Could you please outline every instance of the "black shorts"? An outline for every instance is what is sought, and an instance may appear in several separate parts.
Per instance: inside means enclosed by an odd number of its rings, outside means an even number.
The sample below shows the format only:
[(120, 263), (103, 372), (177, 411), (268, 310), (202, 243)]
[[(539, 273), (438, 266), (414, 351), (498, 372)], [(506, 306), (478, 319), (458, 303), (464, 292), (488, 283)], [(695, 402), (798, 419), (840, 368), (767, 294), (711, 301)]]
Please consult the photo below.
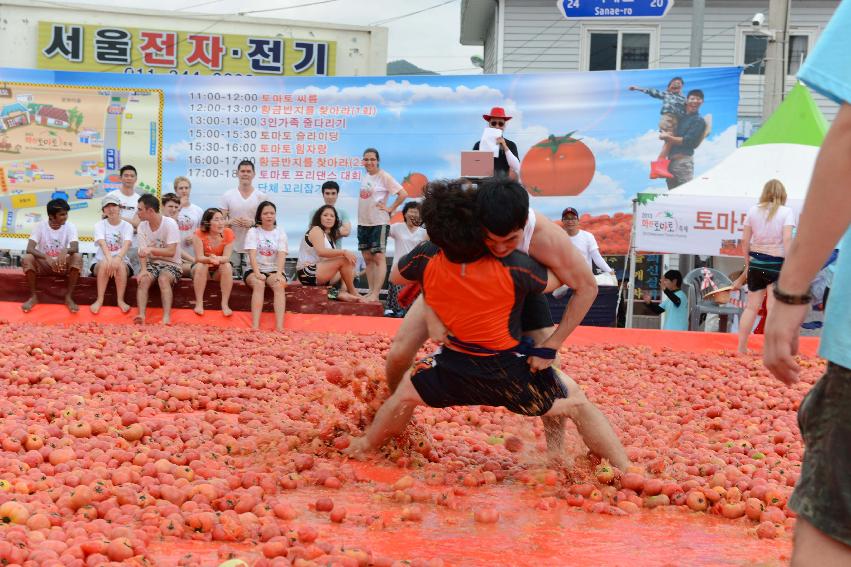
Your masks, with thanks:
[(554, 325), (548, 302), (546, 298), (543, 294), (528, 294), (523, 305), (521, 319), (521, 327), (523, 332), (528, 332), (551, 327)]
[(358, 248), (360, 251), (372, 253), (385, 253), (387, 238), (389, 234), (389, 225), (363, 226), (359, 225), (357, 230)]
[[(126, 262), (124, 262), (125, 267), (127, 268), (127, 272), (128, 278), (133, 276), (134, 274), (133, 268)], [(99, 263), (93, 263), (90, 267), (90, 272), (91, 276), (96, 276), (96, 267)]]
[(531, 371), (525, 356), (519, 356), (513, 353), (505, 353), (489, 356), (473, 356), (446, 348), (440, 352), (419, 361), (415, 364), (411, 379), (418, 393), (425, 403), (432, 407), (466, 406), (475, 405), (502, 406), (515, 413), (531, 416), (540, 416), (549, 411), (556, 399), (567, 398), (568, 394), (566, 387), (551, 368), (535, 373)]
[(804, 440), (805, 450), (800, 477), (789, 503), (789, 507), (823, 533), (851, 547), (851, 451), (851, 370), (829, 362), (826, 372), (803, 399), (798, 411), (798, 423)]
[[(247, 280), (249, 276), (253, 273), (253, 269), (247, 269), (244, 273), (242, 278), (243, 282), (247, 284)], [(273, 271), (265, 272), (261, 270), (261, 273), (267, 276), (267, 277), (270, 275), (275, 273), (275, 271)]]
[(310, 264), (312, 265), (307, 265), (297, 270), (296, 277), (301, 284), (307, 286), (317, 286), (316, 273), (316, 264)]
[(760, 291), (775, 283), (779, 279), (779, 274), (783, 264), (783, 258), (760, 253), (752, 253), (750, 255), (750, 259), (747, 278), (748, 291)]

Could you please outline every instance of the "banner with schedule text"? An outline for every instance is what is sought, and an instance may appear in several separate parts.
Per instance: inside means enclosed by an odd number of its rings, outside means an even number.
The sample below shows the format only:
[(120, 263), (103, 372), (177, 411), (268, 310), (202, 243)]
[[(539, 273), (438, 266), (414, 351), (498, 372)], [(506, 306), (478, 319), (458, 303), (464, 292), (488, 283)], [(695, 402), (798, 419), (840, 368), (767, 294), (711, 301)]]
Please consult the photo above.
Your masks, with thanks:
[[(645, 252), (672, 253), (717, 256), (742, 256), (742, 233), (748, 210), (758, 202), (754, 198), (719, 198), (673, 194), (638, 194), (636, 229), (636, 249)], [(804, 202), (800, 200), (789, 200), (786, 204), (794, 210), (797, 218)]]
[[(12, 69), (0, 69), (0, 246), (9, 247), (8, 240), (27, 238), (34, 224), (45, 217), (45, 203), (55, 196), (69, 200), (72, 220), (85, 240), (100, 216), (99, 198), (119, 185), (118, 168), (132, 163), (139, 172), (138, 192), (169, 192), (176, 176), (188, 176), (192, 183), (192, 202), (204, 208), (218, 205), (224, 192), (237, 186), (236, 165), (245, 158), (257, 164), (254, 185), (278, 204), (279, 223), (286, 227), (294, 255), (311, 213), (322, 201), (319, 189), (324, 181), (336, 180), (342, 188), (338, 203), (356, 223), (364, 148), (379, 149), (382, 168), (403, 184), (412, 198), (419, 197), (425, 181), (461, 175), (461, 154), (480, 140), (487, 123), (482, 116), (501, 106), (510, 117), (503, 135), (518, 145), (522, 179), (535, 209), (557, 220), (566, 206), (577, 208), (587, 227), (593, 227), (604, 254), (626, 254), (631, 201), (638, 193), (667, 191), (665, 179), (649, 179), (650, 163), (660, 154), (662, 111), (678, 112), (668, 93), (679, 78), (683, 101), (689, 92), (702, 96), (698, 113), (706, 127), (694, 153), (694, 175), (699, 175), (735, 149), (740, 68), (706, 68), (609, 72), (458, 76), (360, 77), (148, 75)], [(357, 247), (353, 236), (344, 240), (346, 247)]]

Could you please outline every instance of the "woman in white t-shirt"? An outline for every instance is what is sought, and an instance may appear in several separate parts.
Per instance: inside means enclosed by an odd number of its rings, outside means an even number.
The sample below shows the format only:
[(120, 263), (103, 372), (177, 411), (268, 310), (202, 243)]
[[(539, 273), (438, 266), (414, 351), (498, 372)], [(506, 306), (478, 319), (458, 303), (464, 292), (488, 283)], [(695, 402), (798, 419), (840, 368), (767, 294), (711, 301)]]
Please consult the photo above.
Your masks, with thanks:
[(285, 296), (286, 280), (284, 274), (284, 266), (288, 250), (287, 236), (285, 230), (276, 226), (276, 205), (270, 201), (264, 201), (259, 204), (255, 216), (255, 226), (247, 231), (244, 243), (244, 249), (248, 255), (250, 268), (243, 276), (244, 282), (252, 288), (251, 308), (252, 318), (252, 328), (259, 329), (266, 286), (270, 287), (274, 294), (275, 329), (282, 332), (284, 324)]
[(335, 242), (339, 241), (339, 232), (342, 224), (333, 205), (324, 205), (314, 213), (309, 230), (305, 234), (300, 243), (296, 274), (300, 283), (309, 286), (332, 285), (341, 280), (347, 290), (338, 292), (334, 289), (329, 290), (329, 297), (336, 296), (337, 300), (358, 302), (362, 300), (354, 284), (354, 272), (356, 257), (353, 252), (337, 248)]
[[(792, 240), (792, 232), (796, 223), (794, 211), (790, 208), (785, 206), (787, 195), (785, 188), (779, 180), (773, 179), (765, 184), (758, 204), (749, 209), (743, 228), (743, 245), (745, 264), (743, 273), (733, 284), (733, 289), (739, 289), (746, 281), (748, 288), (747, 305), (740, 319), (738, 349), (740, 353), (747, 353), (747, 342), (760, 308), (766, 296), (766, 290), (777, 281), (784, 259)], [(772, 310), (774, 298), (772, 294), (767, 294), (767, 309)]]
[[(390, 237), (394, 239), (394, 253), (392, 267), (397, 266), (400, 259), (414, 249), (416, 245), (428, 239), (427, 231), (421, 226), (420, 210), (421, 206), (419, 202), (412, 201), (405, 204), (402, 212), (404, 222), (390, 224)], [(387, 310), (392, 312), (392, 316), (404, 316), (404, 309), (398, 304), (398, 295), (403, 286), (390, 283), (388, 289)]]
[(124, 314), (130, 310), (130, 305), (124, 301), (124, 297), (127, 281), (133, 274), (129, 259), (127, 255), (133, 241), (134, 230), (132, 225), (121, 218), (120, 200), (112, 195), (107, 194), (101, 201), (102, 211), (106, 217), (96, 223), (94, 229), (94, 238), (96, 247), (95, 262), (91, 267), (91, 274), (97, 278), (97, 300), (89, 307), (92, 313), (97, 314), (102, 306), (109, 279), (113, 278), (115, 282), (117, 298), (117, 305)]

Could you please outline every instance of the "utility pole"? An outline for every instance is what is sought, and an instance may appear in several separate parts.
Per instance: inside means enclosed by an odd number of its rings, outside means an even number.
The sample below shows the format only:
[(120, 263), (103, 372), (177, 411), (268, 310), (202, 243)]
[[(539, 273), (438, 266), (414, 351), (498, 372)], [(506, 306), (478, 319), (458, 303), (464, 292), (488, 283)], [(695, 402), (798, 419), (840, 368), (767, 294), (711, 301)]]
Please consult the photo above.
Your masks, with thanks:
[(781, 102), (784, 96), (787, 65), (788, 39), (788, 32), (791, 0), (770, 0), (767, 26), (769, 35), (766, 51), (763, 102), (763, 121), (767, 120)]
[(693, 0), (691, 23), (691, 39), (689, 67), (694, 68), (702, 67), (702, 48), (704, 28), (705, 0)]

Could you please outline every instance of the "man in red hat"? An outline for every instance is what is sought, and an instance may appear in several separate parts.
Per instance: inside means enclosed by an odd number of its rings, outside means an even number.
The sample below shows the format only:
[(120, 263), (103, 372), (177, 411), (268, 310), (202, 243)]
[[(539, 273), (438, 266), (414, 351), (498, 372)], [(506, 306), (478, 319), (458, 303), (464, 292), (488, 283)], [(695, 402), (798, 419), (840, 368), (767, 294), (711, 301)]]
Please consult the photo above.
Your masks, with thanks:
[[(494, 176), (509, 176), (513, 179), (519, 179), (520, 169), (519, 153), (516, 144), (512, 141), (500, 136), (497, 140), (500, 145), (499, 155), (494, 158)], [(493, 107), (489, 114), (484, 114), (483, 119), (488, 122), (490, 127), (504, 131), (506, 124), (512, 117), (506, 115), (504, 108), (500, 107)], [(480, 142), (476, 142), (472, 150), (480, 150)]]

